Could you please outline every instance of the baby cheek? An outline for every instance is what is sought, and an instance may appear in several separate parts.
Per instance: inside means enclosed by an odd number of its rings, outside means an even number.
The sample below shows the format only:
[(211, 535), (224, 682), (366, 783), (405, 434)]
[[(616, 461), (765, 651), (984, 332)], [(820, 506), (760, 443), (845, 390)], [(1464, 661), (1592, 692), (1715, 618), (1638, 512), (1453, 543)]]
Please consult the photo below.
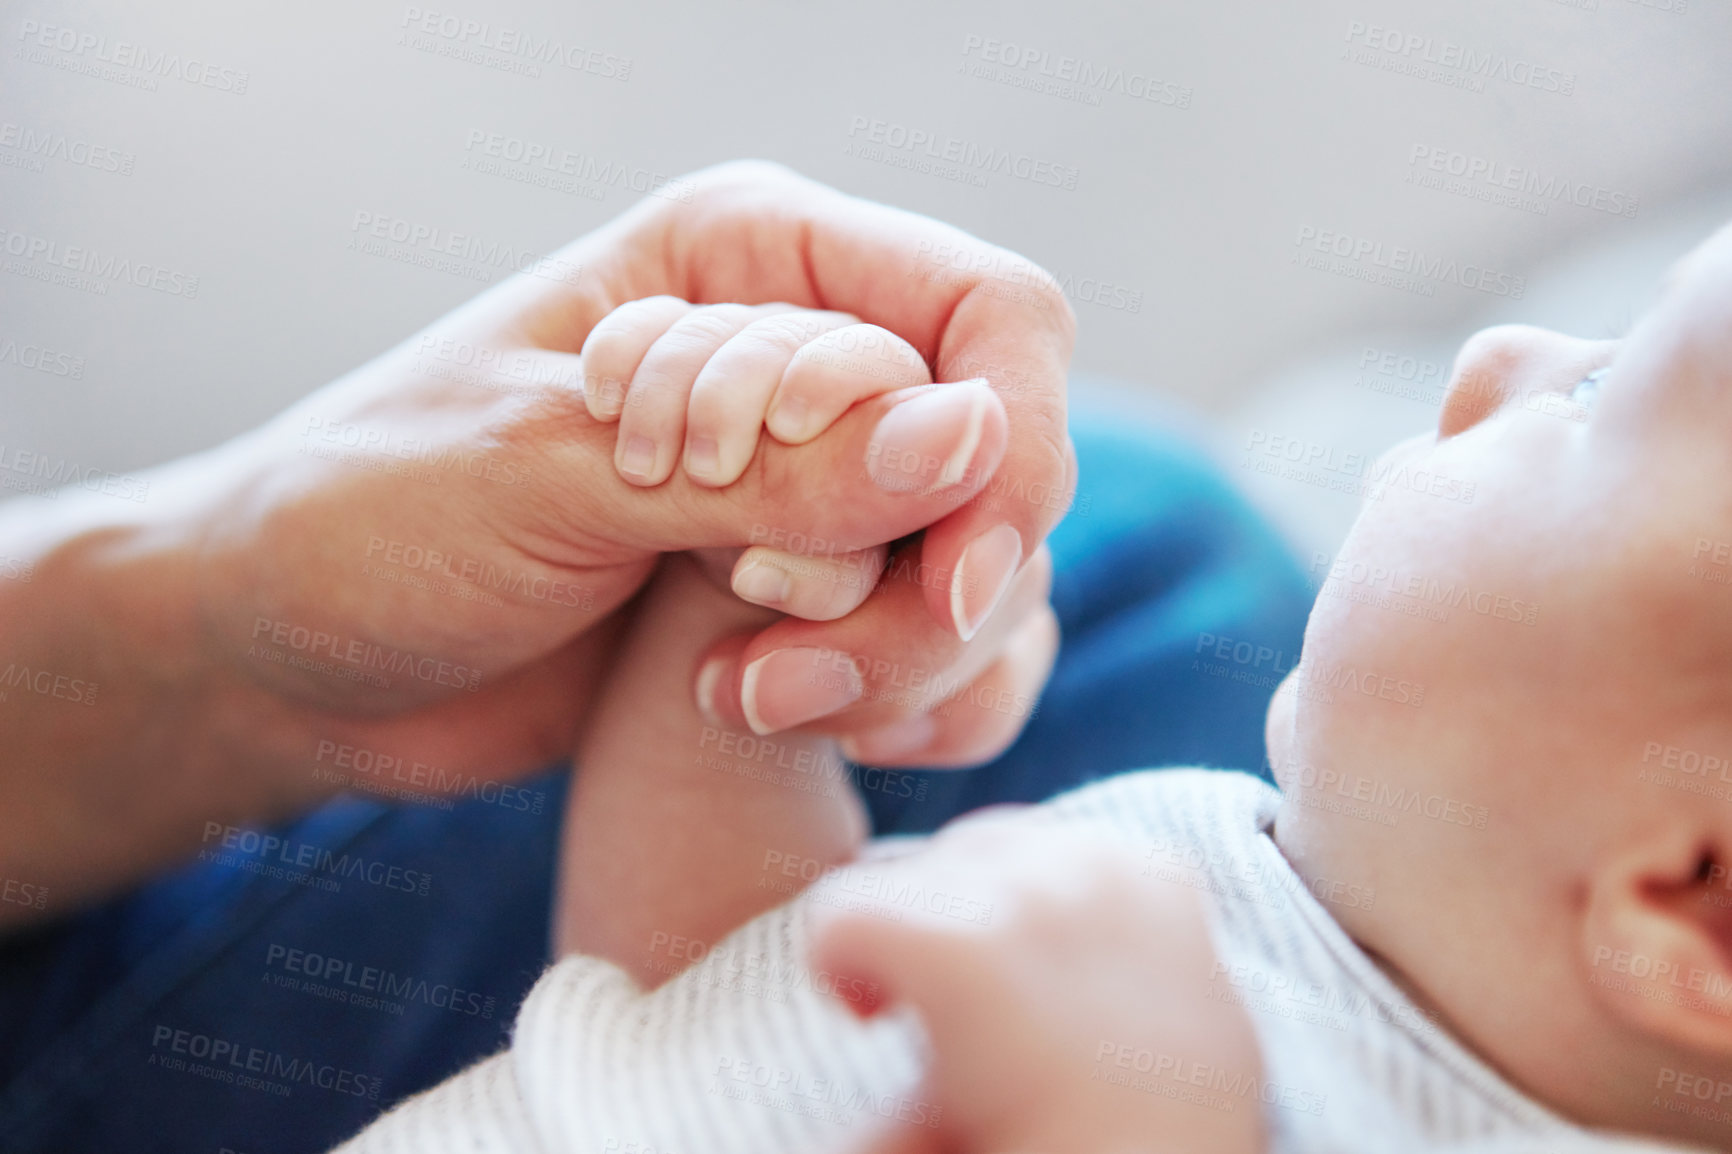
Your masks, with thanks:
[(1293, 692), (1295, 684), (1291, 671), (1279, 684), (1269, 703), (1265, 720), (1265, 742), (1271, 773), (1277, 782), (1283, 781), (1284, 771), (1292, 765), (1296, 754), (1294, 747), (1295, 698)]
[(1389, 556), (1389, 550), (1354, 549), (1366, 539), (1357, 532), (1341, 555), (1314, 568), (1312, 578), (1317, 593), (1300, 657), (1272, 702), (1266, 731), (1272, 755), (1278, 738), (1277, 725), (1309, 736), (1332, 733), (1413, 731), (1433, 716), (1437, 686), (1446, 666), (1460, 657), (1446, 619), (1451, 615), (1428, 599), (1405, 566), (1362, 561), (1367, 556)]

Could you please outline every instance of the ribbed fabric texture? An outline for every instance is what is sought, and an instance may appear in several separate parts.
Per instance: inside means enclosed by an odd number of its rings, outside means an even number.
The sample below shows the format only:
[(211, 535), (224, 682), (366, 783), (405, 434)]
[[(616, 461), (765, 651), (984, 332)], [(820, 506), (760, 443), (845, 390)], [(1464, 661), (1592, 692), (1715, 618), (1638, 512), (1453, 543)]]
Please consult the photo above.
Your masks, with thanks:
[[(641, 994), (623, 970), (592, 958), (566, 958), (543, 975), (519, 1013), (513, 1047), (396, 1108), (339, 1150), (345, 1154), (815, 1154), (858, 1149), (892, 1118), (934, 1124), (939, 1110), (919, 1096), (925, 1041), (911, 1015), (889, 1015), (863, 1025), (804, 964), (809, 898), (773, 910), (737, 931), (699, 963), (652, 993)], [(1135, 1091), (1233, 1099), (1264, 1112), (1275, 1152), (1475, 1151), (1484, 1154), (1601, 1154), (1678, 1149), (1589, 1133), (1527, 1098), (1430, 1021), (1349, 939), (1283, 858), (1268, 835), (1280, 797), (1250, 776), (1212, 771), (1167, 770), (1118, 776), (1025, 812), (1017, 821), (1082, 821), (1140, 852), (1150, 878), (1210, 894), (1219, 967), (1210, 994), (1245, 1006), (1262, 1045), (1267, 1077), (1254, 1085), (1174, 1069), (1151, 1050), (1102, 1067)]]

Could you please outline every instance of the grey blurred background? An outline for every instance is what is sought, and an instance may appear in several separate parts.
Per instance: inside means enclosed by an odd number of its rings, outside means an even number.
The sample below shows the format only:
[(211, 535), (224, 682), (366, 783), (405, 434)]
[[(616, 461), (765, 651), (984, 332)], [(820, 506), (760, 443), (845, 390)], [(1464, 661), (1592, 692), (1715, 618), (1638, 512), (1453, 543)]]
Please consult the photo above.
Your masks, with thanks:
[[(350, 248), (362, 212), (543, 253), (625, 209), (647, 187), (727, 157), (770, 157), (843, 189), (945, 219), (1044, 263), (1070, 292), (1079, 318), (1077, 401), (1130, 417), (1189, 422), (1302, 550), (1331, 551), (1357, 499), (1246, 469), (1246, 446), (1277, 435), (1346, 452), (1372, 451), (1433, 421), (1454, 346), (1484, 323), (1524, 319), (1598, 337), (1621, 334), (1646, 303), (1666, 265), (1732, 213), (1732, 6), (1725, 0), (1326, 0), (1316, 3), (886, 2), (867, 7), (765, 0), (662, 2), (176, 3), (151, 6), (29, 0), (6, 4), (0, 111), (0, 444), (120, 472), (215, 443), (257, 422), (472, 296), (499, 270), (435, 271)], [(71, 248), (165, 270), (159, 286), (43, 280)], [(536, 167), (485, 157), (491, 137), (579, 158), (564, 181), (532, 183)], [(1007, 152), (1030, 171), (933, 172), (912, 138), (958, 153)], [(512, 53), (504, 29), (564, 46), (577, 68)], [(1400, 248), (1428, 270), (1395, 284), (1370, 281)]]

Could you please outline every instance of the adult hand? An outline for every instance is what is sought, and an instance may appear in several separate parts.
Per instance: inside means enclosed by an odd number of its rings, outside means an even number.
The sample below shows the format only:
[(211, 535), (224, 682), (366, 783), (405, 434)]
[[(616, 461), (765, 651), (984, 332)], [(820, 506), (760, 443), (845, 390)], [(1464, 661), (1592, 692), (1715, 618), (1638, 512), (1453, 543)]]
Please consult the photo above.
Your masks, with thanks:
[[(118, 516), (101, 497), (5, 512), (0, 545), (37, 567), (38, 581), (0, 594), (0, 619), (16, 654), (52, 669), (101, 672), (100, 707), (34, 700), (16, 711), (14, 754), (4, 756), (0, 867), (40, 882), (60, 905), (120, 884), (196, 845), (202, 828), (292, 812), (334, 792), (342, 761), (436, 767), (429, 790), (526, 772), (570, 751), (612, 639), (607, 624), (665, 551), (761, 544), (842, 557), (930, 526), (862, 607), (837, 622), (781, 621), (753, 639), (725, 678), (711, 678), (713, 708), (775, 728), (872, 711), (873, 672), (955, 668), (999, 595), (1043, 606), (1044, 568), (1025, 565), (1068, 499), (1075, 467), (1064, 430), (1063, 376), (1074, 324), (1061, 295), (1017, 257), (924, 218), (856, 200), (764, 163), (724, 165), (693, 177), (689, 202), (654, 198), (515, 276), (250, 434), (150, 475), (149, 501)], [(797, 447), (765, 439), (746, 474), (727, 489), (700, 488), (681, 474), (652, 489), (624, 483), (613, 469), (614, 430), (585, 411), (581, 351), (593, 325), (621, 303), (661, 294), (699, 302), (786, 302), (847, 311), (906, 337), (932, 364), (938, 386), (892, 393), (855, 407), (825, 435)], [(786, 670), (823, 652), (865, 660), (868, 674), (833, 690)], [(993, 478), (1013, 478), (1016, 497), (978, 499)], [(1001, 651), (1004, 639), (983, 632), (976, 655)]]
[[(1064, 426), (1063, 378), (1074, 326), (1063, 297), (1025, 261), (928, 219), (850, 198), (771, 165), (734, 163), (696, 175), (690, 203), (653, 199), (444, 321), (274, 422), (260, 457), (318, 477), (297, 485), (274, 463), (251, 488), (272, 490), (225, 535), (225, 588), (211, 598), (232, 647), (278, 636), (284, 623), (444, 658), (489, 688), (455, 697), (439, 678), (400, 679), (381, 694), (279, 666), (254, 669), (306, 698), (393, 709), (445, 699), (443, 726), (417, 715), (391, 737), (430, 739), (448, 761), (501, 760), (498, 710), (544, 760), (565, 748), (573, 709), (547, 665), (569, 660), (569, 640), (635, 590), (658, 552), (695, 547), (765, 545), (744, 559), (775, 566), (780, 545), (792, 591), (776, 608), (798, 608), (802, 583), (835, 584), (833, 560), (928, 526), (921, 540), (899, 548), (882, 583), (858, 582), (865, 604), (839, 621), (786, 621), (761, 633), (705, 678), (712, 711), (765, 733), (825, 717), (831, 733), (881, 725), (955, 695), (978, 676), (1013, 706), (951, 723), (957, 745), (1006, 744), (1020, 726), (1057, 643), (1045, 600), (1046, 560), (1024, 567), (1067, 502), (1075, 468)], [(554, 389), (521, 399), (429, 375), (446, 344), (492, 350), (535, 377), (602, 386), (604, 374), (577, 358), (597, 320), (623, 303), (661, 295), (692, 301), (784, 302), (848, 312), (897, 333), (929, 360), (942, 387), (899, 391), (855, 407), (829, 434), (801, 447), (765, 440), (747, 475), (722, 491), (695, 486), (682, 474), (646, 490), (611, 475), (613, 428), (591, 421), (575, 391)], [(510, 598), (504, 607), (449, 601), (437, 619), (401, 591), (357, 581), (329, 615), (333, 590), (284, 553), (333, 554), (332, 525), (346, 522), (351, 551), (400, 540), (495, 570), (546, 578), (580, 606)], [(307, 456), (371, 438), (470, 456), (435, 487)], [(965, 645), (1014, 586), (1019, 611), (973, 649)], [(287, 507), (319, 531), (275, 531)], [(977, 498), (995, 475), (1018, 496)], [(994, 661), (1019, 624), (1018, 646)]]
[[(756, 519), (732, 575), (738, 595), (790, 614), (789, 620), (715, 646), (698, 677), (704, 706), (717, 720), (765, 734), (815, 721), (855, 759), (883, 765), (966, 765), (988, 760), (1010, 744), (1026, 722), (1056, 653), (1059, 629), (1046, 600), (1051, 563), (1041, 543), (1070, 501), (1075, 471), (1064, 415), (1064, 377), (1075, 328), (1071, 311), (1051, 278), (1027, 260), (920, 216), (859, 202), (770, 166), (739, 163), (700, 174), (689, 211), (650, 205), (638, 244), (682, 255), (671, 267), (618, 258), (594, 268), (621, 301), (662, 293), (693, 300), (783, 301), (848, 312), (905, 338), (927, 359), (938, 382), (985, 378), (1007, 411), (1009, 438), (1002, 462), (981, 493), (958, 488), (947, 516), (892, 553), (882, 582), (883, 556), (798, 519), (771, 514)], [(892, 489), (917, 484), (903, 470), (914, 458), (868, 444), (868, 463)], [(603, 386), (631, 370), (608, 348), (604, 372), (589, 368)]]

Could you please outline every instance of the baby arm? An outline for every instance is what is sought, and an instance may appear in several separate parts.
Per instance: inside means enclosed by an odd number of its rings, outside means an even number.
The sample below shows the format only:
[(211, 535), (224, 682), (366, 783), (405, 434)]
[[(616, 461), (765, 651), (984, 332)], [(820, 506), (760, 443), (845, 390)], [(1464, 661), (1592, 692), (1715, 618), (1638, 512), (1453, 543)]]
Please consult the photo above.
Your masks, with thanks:
[[(1125, 822), (1064, 827), (1067, 816), (1037, 806), (1012, 816), (968, 818), (898, 856), (841, 866), (800, 899), (752, 919), (685, 974), (648, 993), (615, 966), (591, 957), (568, 957), (547, 972), (527, 998), (514, 1028), (512, 1048), (398, 1108), (343, 1150), (343, 1154), (387, 1154), (408, 1150), (479, 1154), (620, 1149), (750, 1148), (768, 1154), (1130, 1154), (1165, 1151), (1254, 1154), (1267, 1139), (1257, 1097), (1169, 1096), (1142, 1074), (1149, 1054), (1242, 1086), (1261, 1082), (1261, 1059), (1244, 1009), (1209, 997), (1213, 955), (1201, 899), (1194, 889), (1144, 877), (1143, 860), (1117, 848)], [(892, 1004), (916, 1009), (924, 1030), (903, 1013), (876, 1014)], [(848, 1007), (876, 1020), (862, 1025)], [(1136, 824), (1134, 797), (1124, 820)]]
[(791, 733), (762, 738), (705, 720), (690, 693), (694, 671), (704, 651), (724, 636), (763, 627), (775, 614), (742, 602), (706, 575), (697, 556), (668, 555), (641, 599), (578, 756), (564, 824), (554, 933), (557, 954), (583, 952), (615, 962), (650, 988), (693, 961), (725, 933), (791, 895), (775, 886), (782, 873), (765, 869), (766, 861), (812, 863), (811, 872), (852, 858), (866, 834), (866, 818), (831, 740)]
[[(852, 857), (866, 834), (866, 820), (833, 741), (792, 731), (765, 737), (707, 720), (689, 691), (700, 658), (721, 638), (762, 628), (777, 616), (728, 593), (724, 551), (668, 556), (642, 596), (581, 748), (565, 818), (554, 932), (557, 953), (583, 952), (615, 961), (646, 986), (654, 986), (698, 957), (723, 934), (792, 895), (799, 880)], [(925, 365), (906, 342), (849, 316), (778, 305), (694, 307), (666, 297), (626, 304), (598, 325), (584, 351), (587, 401), (593, 415), (620, 423), (615, 463), (626, 481), (659, 484), (681, 459), (695, 481), (719, 486), (738, 479), (751, 461), (761, 426), (790, 443), (814, 438), (855, 402), (896, 388), (929, 383)], [(848, 558), (813, 560), (839, 567), (833, 598), (797, 607), (809, 618), (845, 612), (873, 582), (883, 562), (882, 548)], [(735, 564), (735, 584), (755, 560), (749, 549)], [(793, 877), (768, 865), (795, 865)], [(814, 666), (813, 679), (833, 675)]]

